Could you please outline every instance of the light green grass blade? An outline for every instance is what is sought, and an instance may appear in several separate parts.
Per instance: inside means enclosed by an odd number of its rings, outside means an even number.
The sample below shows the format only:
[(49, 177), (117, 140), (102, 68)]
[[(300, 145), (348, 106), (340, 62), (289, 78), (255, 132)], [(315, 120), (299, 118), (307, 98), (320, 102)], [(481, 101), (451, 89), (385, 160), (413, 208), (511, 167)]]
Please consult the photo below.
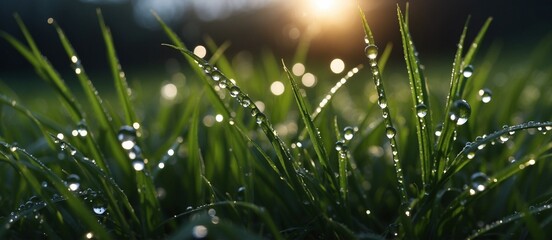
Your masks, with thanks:
[(401, 201), (403, 204), (407, 203), (408, 199), (405, 187), (404, 179), (398, 151), (396, 136), (397, 131), (393, 124), (385, 95), (385, 91), (382, 83), (377, 60), (378, 50), (375, 44), (375, 41), (362, 9), (359, 8), (360, 14), (362, 18), (362, 22), (366, 36), (365, 36), (367, 45), (366, 50), (367, 57), (369, 58), (369, 68), (376, 87), (376, 90), (378, 94), (378, 103), (381, 109), (386, 129), (386, 134), (390, 142), (393, 154), (393, 161), (397, 178), (398, 188), (401, 197)]
[[(203, 196), (205, 190), (201, 176), (204, 175), (204, 168), (202, 167), (201, 152), (199, 142), (199, 105), (198, 103), (194, 108), (194, 112), (191, 119), (190, 129), (188, 133), (188, 152), (189, 150), (188, 159), (188, 170), (192, 180), (193, 192), (195, 196)], [(194, 204), (199, 205), (205, 204), (202, 198), (198, 198), (196, 203)]]
[(424, 184), (424, 188), (427, 187), (426, 184), (430, 184), (432, 172), (431, 163), (433, 152), (433, 125), (431, 119), (430, 103), (428, 91), (423, 72), (423, 70), (420, 65), (414, 45), (412, 41), (406, 20), (398, 6), (397, 11), (405, 59), (410, 82), (410, 86), (413, 106), (416, 130), (419, 151), (419, 159), (421, 170), (422, 183)]
[(284, 69), (286, 73), (294, 94), (295, 98), (299, 111), (311, 140), (316, 153), (318, 158), (318, 162), (328, 171), (329, 163), (328, 164), (329, 159), (327, 153), (324, 147), (323, 141), (310, 115), (310, 111), (308, 106), (291, 72), (287, 68), (283, 62), (282, 62)]
[(98, 8), (97, 13), (99, 23), (104, 40), (106, 48), (107, 56), (108, 63), (111, 70), (116, 90), (122, 109), (125, 114), (125, 124), (131, 126), (134, 122), (139, 122), (136, 116), (136, 114), (130, 100), (130, 91), (126, 79), (125, 75), (121, 67), (118, 59), (116, 54), (114, 45), (110, 30), (106, 25), (100, 10)]
[(0, 94), (0, 103), (1, 103), (14, 109), (23, 114), (33, 122), (39, 129), (44, 137), (52, 148), (55, 145), (49, 136), (51, 135), (48, 133), (47, 127), (42, 124), (42, 122), (37, 119), (34, 115), (32, 111), (18, 103), (14, 100), (6, 96)]
[(360, 13), (365, 32), (366, 47), (365, 52), (368, 59), (368, 63), (372, 78), (374, 82), (378, 96), (378, 104), (382, 111), (382, 117), (384, 118), (385, 132), (390, 144), (392, 152), (392, 159), (397, 181), (397, 185), (401, 201), (401, 204), (398, 212), (401, 225), (401, 236), (408, 238), (413, 236), (413, 232), (410, 219), (409, 218), (411, 210), (409, 204), (409, 198), (405, 186), (406, 186), (398, 149), (397, 138), (397, 129), (394, 127), (381, 77), (377, 61), (378, 49), (367, 21), (362, 9), (359, 8)]

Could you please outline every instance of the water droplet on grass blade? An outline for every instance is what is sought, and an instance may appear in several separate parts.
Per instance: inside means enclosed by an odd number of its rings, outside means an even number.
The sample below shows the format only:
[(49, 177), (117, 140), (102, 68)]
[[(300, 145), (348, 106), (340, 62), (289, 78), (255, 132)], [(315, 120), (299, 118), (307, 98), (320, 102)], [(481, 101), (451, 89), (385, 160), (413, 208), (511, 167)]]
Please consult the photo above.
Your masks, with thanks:
[[(487, 183), (490, 181), (490, 178), (485, 174), (481, 172), (477, 172), (471, 175), (471, 185), (473, 190), (479, 192), (485, 191)], [(475, 194), (474, 192), (472, 195)], [(472, 193), (471, 190), (470, 193)]]
[(74, 174), (69, 174), (67, 178), (67, 185), (70, 191), (77, 191), (80, 187), (80, 178), (78, 175)]
[(416, 107), (416, 112), (418, 117), (422, 118), (426, 116), (428, 112), (428, 109), (426, 105), (424, 104), (418, 104)]
[(473, 74), (474, 69), (472, 65), (469, 65), (465, 68), (464, 69), (462, 73), (465, 78), (468, 78), (472, 76)]
[(129, 150), (133, 148), (136, 143), (136, 139), (137, 135), (136, 136), (136, 131), (133, 127), (126, 125), (121, 127), (118, 133), (117, 137), (121, 145), (124, 149)]
[(449, 114), (449, 116), (450, 120), (454, 121), (457, 125), (462, 125), (466, 123), (471, 113), (471, 107), (465, 100), (461, 99), (460, 100), (456, 100), (453, 104), (452, 108)]
[(388, 139), (390, 139), (394, 137), (396, 133), (396, 129), (393, 127), (387, 127), (386, 130), (386, 135)]
[(145, 168), (145, 164), (143, 160), (141, 159), (137, 159), (132, 161), (132, 167), (133, 167), (135, 171), (141, 171)]
[(240, 92), (241, 92), (239, 88), (240, 87), (234, 86), (233, 86), (229, 89), (230, 91), (230, 96), (235, 98), (236, 97), (237, 97)]
[(337, 141), (335, 145), (335, 149), (338, 151), (340, 151), (344, 150), (346, 146), (344, 141), (342, 140), (338, 141)]
[(490, 102), (492, 98), (492, 94), (491, 90), (490, 90), (486, 88), (479, 90), (479, 92), (478, 93), (480, 97), (482, 102), (484, 103), (488, 103)]
[(345, 140), (351, 140), (354, 136), (354, 128), (349, 126), (344, 128), (344, 134), (343, 136)]
[(377, 58), (378, 54), (378, 50), (377, 46), (370, 44), (365, 49), (365, 53), (369, 60), (375, 60)]

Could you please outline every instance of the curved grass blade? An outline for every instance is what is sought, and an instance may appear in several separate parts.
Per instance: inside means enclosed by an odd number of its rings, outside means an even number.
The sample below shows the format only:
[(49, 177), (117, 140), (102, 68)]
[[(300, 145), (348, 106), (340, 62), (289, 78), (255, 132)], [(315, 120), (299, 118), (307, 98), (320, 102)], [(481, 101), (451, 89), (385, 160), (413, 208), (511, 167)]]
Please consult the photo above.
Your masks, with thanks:
[[(116, 218), (118, 223), (120, 223), (125, 232), (130, 232), (130, 225), (128, 217), (124, 214), (130, 214), (130, 219), (136, 223), (139, 222), (134, 210), (128, 199), (128, 198), (124, 192), (109, 174), (107, 173), (96, 164), (97, 160), (91, 160), (83, 155), (79, 150), (66, 141), (58, 139), (56, 136), (50, 135), (56, 141), (58, 145), (63, 147), (68, 154), (78, 165), (83, 170), (82, 172), (87, 174), (103, 191), (107, 195), (107, 199)], [(120, 202), (127, 210), (125, 213), (118, 207)]]
[(443, 226), (457, 216), (462, 213), (462, 207), (467, 206), (481, 196), (499, 185), (506, 180), (524, 169), (537, 163), (538, 159), (550, 158), (550, 154), (544, 154), (552, 148), (552, 144), (550, 144), (539, 150), (539, 153), (532, 155), (528, 155), (501, 170), (489, 178), (489, 181), (483, 184), (485, 191), (481, 191), (472, 189), (468, 189), (461, 193), (451, 204), (441, 216), (439, 231), (444, 232)]
[(419, 157), (422, 179), (425, 188), (426, 184), (430, 184), (432, 172), (431, 161), (433, 153), (433, 125), (431, 119), (430, 104), (428, 90), (423, 73), (423, 70), (420, 65), (414, 45), (412, 41), (407, 23), (399, 7), (397, 5), (397, 11), (405, 59), (410, 82), (412, 99), (414, 112), (414, 116), (416, 120), (416, 129), (419, 151)]
[(25, 25), (18, 15), (15, 15), (15, 17), (20, 29), (23, 33), (27, 42), (30, 47), (30, 49), (25, 46), (7, 33), (2, 32), (2, 36), (32, 64), (39, 76), (53, 87), (58, 92), (62, 99), (62, 104), (64, 104), (70, 115), (75, 122), (77, 122), (83, 119), (83, 113), (75, 98), (63, 80), (48, 61), (42, 54), (37, 47), (32, 37), (28, 31)]
[[(180, 214), (174, 216), (173, 219), (186, 216), (195, 213), (208, 210), (208, 209), (220, 207), (228, 207), (232, 209), (240, 208), (251, 211), (257, 215), (267, 226), (274, 239), (283, 239), (282, 235), (278, 230), (269, 213), (262, 207), (260, 207), (251, 203), (236, 201), (222, 201), (216, 203), (208, 204)], [(187, 236), (189, 236), (190, 231), (189, 229), (181, 230), (182, 231), (178, 231), (171, 239), (182, 239)], [(220, 237), (225, 238), (225, 235)], [(211, 222), (211, 219), (208, 221)]]
[(22, 106), (14, 100), (7, 97), (8, 96), (0, 95), (0, 103), (9, 106), (17, 111), (21, 112), (23, 114), (33, 122), (39, 129), (51, 147), (55, 147), (53, 142), (49, 137), (50, 135), (47, 130), (45, 126), (36, 118), (32, 112), (25, 107)]
[(453, 175), (459, 171), (468, 163), (470, 159), (474, 157), (477, 151), (483, 148), (488, 144), (494, 141), (502, 142), (501, 138), (508, 138), (513, 135), (517, 132), (526, 129), (535, 129), (539, 131), (552, 131), (552, 122), (529, 122), (521, 124), (512, 126), (504, 126), (502, 129), (481, 137), (477, 137), (474, 142), (466, 144), (466, 145), (456, 157), (451, 162), (450, 166), (447, 168), (442, 180), (441, 181), (445, 182)]
[[(32, 164), (38, 168), (55, 188), (66, 200), (69, 207), (75, 214), (79, 216), (79, 219), (93, 231), (95, 235), (104, 239), (111, 239), (110, 235), (104, 227), (98, 223), (97, 218), (93, 215), (91, 210), (71, 192), (66, 187), (63, 180), (59, 178), (56, 174), (40, 161), (23, 149), (17, 147), (13, 147), (16, 151), (21, 153), (30, 160)], [(12, 166), (14, 166), (29, 183), (37, 193), (41, 193), (42, 189), (41, 185), (34, 175), (24, 163), (23, 161), (18, 161), (7, 159), (8, 161), (12, 162)], [(49, 198), (43, 197), (44, 201)]]
[(515, 213), (490, 223), (477, 230), (472, 234), (465, 239), (474, 239), (481, 236), (487, 232), (493, 229), (504, 225), (521, 219), (529, 215), (534, 215), (552, 209), (551, 199), (546, 201), (535, 206), (531, 208), (526, 211)]
[(123, 110), (125, 114), (125, 125), (131, 125), (138, 121), (136, 114), (130, 100), (130, 93), (128, 85), (123, 71), (121, 68), (118, 58), (117, 58), (111, 33), (108, 27), (106, 26), (100, 9), (97, 9), (97, 14), (99, 23), (106, 47), (107, 54), (107, 58), (112, 74), (114, 80), (115, 86), (119, 100), (121, 103)]

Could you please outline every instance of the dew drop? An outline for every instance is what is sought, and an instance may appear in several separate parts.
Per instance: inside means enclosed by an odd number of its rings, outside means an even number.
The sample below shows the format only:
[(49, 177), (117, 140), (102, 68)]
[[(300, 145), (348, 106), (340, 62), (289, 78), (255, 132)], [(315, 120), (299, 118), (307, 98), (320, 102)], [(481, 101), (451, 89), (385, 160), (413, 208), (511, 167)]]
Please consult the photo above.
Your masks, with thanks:
[(345, 140), (351, 140), (354, 136), (354, 128), (349, 126), (344, 128), (344, 135), (343, 135)]
[(485, 191), (487, 183), (490, 181), (490, 178), (485, 174), (481, 172), (477, 172), (471, 175), (471, 185), (473, 190), (479, 192)]
[(490, 102), (492, 98), (492, 94), (491, 90), (490, 90), (486, 88), (479, 90), (479, 92), (478, 93), (480, 97), (482, 102), (484, 103), (488, 103)]
[(369, 60), (375, 60), (377, 58), (378, 54), (378, 50), (377, 46), (370, 44), (365, 49), (365, 53)]
[(466, 157), (469, 159), (473, 159), (475, 156), (475, 152), (471, 151), (467, 153)]
[(121, 127), (118, 133), (117, 137), (121, 145), (124, 149), (129, 150), (133, 148), (134, 147), (136, 143), (136, 139), (137, 135), (136, 136), (136, 131), (133, 127), (126, 125)]
[(107, 209), (106, 205), (102, 199), (98, 198), (96, 198), (95, 200), (94, 198), (92, 205), (92, 209), (95, 214), (101, 215), (105, 213)]
[(387, 102), (385, 98), (380, 98), (378, 101), (378, 103), (381, 109), (385, 109), (387, 106)]
[(418, 117), (422, 118), (426, 116), (428, 112), (428, 109), (426, 105), (424, 104), (418, 104), (416, 107), (416, 112)]
[(386, 135), (388, 139), (392, 139), (395, 135), (396, 133), (396, 129), (393, 127), (387, 127), (386, 130)]
[(219, 72), (221, 71), (215, 70), (211, 73), (211, 77), (214, 81), (218, 81), (222, 79), (223, 77), (221, 73)]
[(466, 123), (471, 113), (471, 107), (465, 100), (461, 99), (460, 100), (456, 100), (453, 104), (452, 108), (449, 114), (449, 116), (450, 120), (454, 121), (457, 125), (462, 125)]
[(67, 178), (67, 185), (70, 191), (77, 191), (80, 187), (80, 177), (76, 174), (69, 174)]
[(472, 76), (473, 74), (474, 69), (472, 65), (469, 65), (465, 68), (464, 69), (462, 73), (465, 78), (468, 78)]
[(335, 149), (338, 151), (342, 151), (345, 150), (346, 146), (344, 141), (342, 140), (338, 141), (337, 141), (335, 145)]
[(237, 97), (240, 92), (241, 92), (239, 88), (240, 87), (234, 86), (233, 85), (230, 89), (230, 96), (235, 98), (236, 97)]
[(500, 142), (503, 143), (507, 142), (509, 140), (510, 136), (509, 134), (504, 134), (500, 136), (499, 139)]
[(266, 122), (266, 116), (262, 113), (258, 113), (258, 115), (257, 113), (255, 117), (256, 119), (256, 123), (258, 124), (262, 124), (265, 120)]
[(145, 168), (145, 164), (143, 160), (141, 159), (137, 159), (132, 161), (132, 167), (133, 167), (135, 171), (141, 171)]
[(228, 85), (228, 80), (224, 79), (223, 79), (219, 81), (218, 86), (223, 89), (227, 87)]
[(251, 99), (246, 95), (242, 93), (238, 95), (238, 102), (240, 103), (242, 107), (246, 108), (250, 106), (251, 104)]

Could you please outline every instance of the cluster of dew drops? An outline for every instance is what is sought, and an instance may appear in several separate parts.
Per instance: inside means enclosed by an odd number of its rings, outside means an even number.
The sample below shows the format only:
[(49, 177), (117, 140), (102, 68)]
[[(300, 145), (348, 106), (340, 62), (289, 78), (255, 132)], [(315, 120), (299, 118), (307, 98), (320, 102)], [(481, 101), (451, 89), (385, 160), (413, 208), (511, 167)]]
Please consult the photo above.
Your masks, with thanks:
[(229, 79), (220, 72), (217, 68), (210, 65), (206, 63), (195, 61), (201, 69), (202, 68), (203, 72), (212, 79), (219, 88), (223, 89), (227, 89), (231, 97), (236, 99), (243, 108), (250, 109), (250, 113), (252, 117), (254, 117), (257, 124), (261, 124), (266, 123), (266, 116), (262, 112), (252, 101), (247, 94), (242, 91), (235, 83), (234, 79)]
[(139, 171), (143, 171), (147, 162), (143, 157), (141, 148), (137, 145), (137, 130), (140, 124), (136, 123), (132, 125), (134, 126), (125, 125), (120, 128), (117, 135), (117, 138), (120, 143), (122, 148), (126, 151), (128, 157), (131, 161), (131, 164), (134, 170)]

